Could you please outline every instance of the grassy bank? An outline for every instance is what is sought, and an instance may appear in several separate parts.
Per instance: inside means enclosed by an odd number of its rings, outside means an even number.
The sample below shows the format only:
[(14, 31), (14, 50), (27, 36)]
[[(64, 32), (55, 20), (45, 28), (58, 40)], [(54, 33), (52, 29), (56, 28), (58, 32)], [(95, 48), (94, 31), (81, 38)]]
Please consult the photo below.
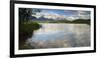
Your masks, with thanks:
[(86, 24), (90, 25), (90, 19), (85, 20), (83, 19), (77, 19), (72, 21), (66, 20), (58, 20), (46, 21), (37, 21), (35, 22), (42, 23), (65, 23), (78, 24)]
[(26, 40), (32, 36), (34, 31), (39, 29), (41, 26), (41, 25), (36, 22), (22, 22), (24, 23), (20, 23), (19, 26), (19, 49), (28, 49), (32, 47), (29, 47), (29, 46), (25, 44)]

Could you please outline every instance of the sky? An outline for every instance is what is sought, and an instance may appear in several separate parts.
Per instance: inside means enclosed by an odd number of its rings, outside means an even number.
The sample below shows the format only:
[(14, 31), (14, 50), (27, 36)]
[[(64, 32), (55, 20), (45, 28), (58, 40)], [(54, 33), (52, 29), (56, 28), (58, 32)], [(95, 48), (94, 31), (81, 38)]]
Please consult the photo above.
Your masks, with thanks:
[[(53, 9), (39, 9), (42, 11), (38, 13), (42, 15), (54, 15), (61, 16), (65, 16), (72, 19), (80, 18), (85, 19), (90, 19), (90, 11), (78, 10), (65, 10)], [(34, 8), (33, 7), (33, 9), (34, 9)]]

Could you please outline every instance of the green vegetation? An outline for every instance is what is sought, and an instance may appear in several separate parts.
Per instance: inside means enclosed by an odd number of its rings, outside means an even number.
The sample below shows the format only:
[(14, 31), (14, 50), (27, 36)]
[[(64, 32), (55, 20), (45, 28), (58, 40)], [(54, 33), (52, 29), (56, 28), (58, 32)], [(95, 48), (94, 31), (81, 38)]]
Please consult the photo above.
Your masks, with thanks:
[(32, 13), (32, 9), (30, 8), (19, 8), (19, 23), (25, 22), (29, 21)]
[(90, 19), (85, 20), (81, 19), (77, 19), (71, 22), (73, 23), (77, 23), (82, 24), (86, 24), (90, 25)]
[(62, 20), (58, 20), (46, 21), (37, 21), (35, 22), (42, 23), (67, 23), (80, 24), (86, 24), (90, 25), (90, 19), (85, 19), (87, 20), (83, 19), (76, 19), (72, 21), (71, 21), (64, 19)]
[(19, 24), (19, 49), (25, 49), (30, 48), (32, 47), (28, 47), (25, 43), (26, 40), (31, 37), (34, 31), (39, 29), (41, 26), (42, 25), (40, 25), (36, 22), (26, 22)]
[(36, 30), (40, 28), (40, 25), (36, 22), (25, 22), (19, 25), (19, 27), (20, 31), (19, 29), (20, 33), (24, 33), (29, 37), (31, 37), (30, 33), (31, 33), (35, 30)]
[(31, 18), (32, 13), (33, 14), (36, 14), (36, 12), (40, 12), (40, 10), (38, 9), (34, 9), (34, 10), (31, 8), (19, 8), (19, 49), (27, 49), (32, 48), (25, 43), (27, 39), (31, 37), (34, 31), (35, 30), (37, 30), (42, 26), (36, 22), (30, 22)]

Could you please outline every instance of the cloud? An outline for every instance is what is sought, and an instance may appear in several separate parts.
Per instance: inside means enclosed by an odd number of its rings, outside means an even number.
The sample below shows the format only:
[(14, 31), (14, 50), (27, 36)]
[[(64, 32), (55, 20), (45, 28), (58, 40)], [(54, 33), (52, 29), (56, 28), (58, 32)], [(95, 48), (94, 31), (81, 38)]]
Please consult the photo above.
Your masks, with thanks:
[(74, 21), (72, 20), (79, 19), (79, 17), (75, 16), (70, 16), (66, 18), (68, 19), (66, 20)]
[(40, 12), (40, 14), (44, 16), (44, 17), (49, 19), (53, 19), (57, 20), (57, 18), (61, 18), (63, 15), (58, 14), (53, 12)]
[(90, 14), (90, 11), (82, 11), (81, 10), (77, 11), (79, 13), (77, 14), (86, 15)]
[(80, 19), (90, 19), (90, 11), (77, 11), (77, 15), (78, 15)]
[(36, 17), (39, 18), (43, 16), (45, 17), (43, 18), (53, 19), (57, 20), (66, 19), (71, 21), (77, 19), (90, 19), (91, 15), (90, 17), (90, 11), (76, 10), (64, 10), (64, 14), (62, 16), (61, 14), (57, 12), (44, 10), (45, 11), (39, 12), (36, 13)]
[(78, 18), (83, 19), (90, 19), (91, 15), (90, 17), (90, 11), (77, 10), (64, 10), (64, 11), (69, 17), (68, 18), (72, 20), (76, 19), (80, 19)]

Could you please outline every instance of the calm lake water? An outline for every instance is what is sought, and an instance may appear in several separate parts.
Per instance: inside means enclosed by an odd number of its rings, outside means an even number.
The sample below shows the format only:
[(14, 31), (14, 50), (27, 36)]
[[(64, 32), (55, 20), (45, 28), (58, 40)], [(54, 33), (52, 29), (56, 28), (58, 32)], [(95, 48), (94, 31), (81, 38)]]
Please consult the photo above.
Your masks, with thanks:
[(34, 32), (33, 31), (33, 36), (32, 37), (28, 39), (26, 43), (30, 45), (31, 47), (38, 48), (57, 48), (72, 47), (79, 47), (90, 46), (90, 25), (84, 24), (70, 24), (58, 23), (60, 24), (56, 23), (40, 23), (42, 26), (40, 29)]

